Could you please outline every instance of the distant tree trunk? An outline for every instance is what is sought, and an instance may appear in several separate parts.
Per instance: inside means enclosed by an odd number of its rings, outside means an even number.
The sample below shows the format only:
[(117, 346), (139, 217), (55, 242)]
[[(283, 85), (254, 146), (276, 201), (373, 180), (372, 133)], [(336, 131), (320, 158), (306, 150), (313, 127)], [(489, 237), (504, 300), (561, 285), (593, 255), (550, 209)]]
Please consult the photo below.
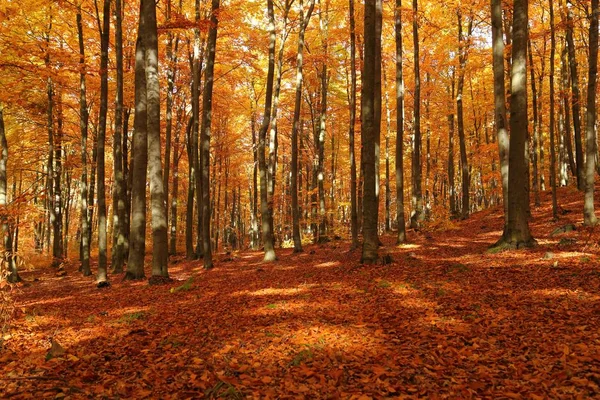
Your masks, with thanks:
[(591, 7), (589, 31), (589, 62), (587, 100), (586, 121), (586, 161), (585, 178), (586, 180), (584, 202), (584, 224), (588, 226), (593, 226), (597, 224), (597, 219), (594, 209), (594, 189), (595, 167), (595, 158), (597, 154), (595, 132), (596, 112), (596, 99), (598, 52), (598, 19), (600, 11), (599, 0), (591, 0)]
[(527, 167), (525, 159), (525, 144), (528, 126), (527, 109), (527, 52), (528, 26), (528, 0), (514, 0), (512, 59), (511, 78), (511, 91), (510, 108), (511, 112), (510, 125), (510, 143), (509, 156), (510, 164), (509, 169), (508, 206), (508, 225), (499, 243), (514, 248), (531, 247), (535, 242), (530, 233), (528, 222), (528, 207), (529, 199), (527, 195), (527, 183), (525, 171)]
[[(175, 138), (173, 157), (172, 166), (173, 164), (173, 192), (171, 198), (171, 216), (170, 239), (170, 248), (169, 253), (174, 256), (177, 252), (177, 229), (178, 225), (179, 183), (179, 161), (183, 152), (180, 148), (180, 134), (181, 127), (178, 126)], [(183, 109), (179, 112), (182, 114), (179, 119), (178, 125), (182, 124), (181, 119), (183, 119)], [(188, 135), (191, 128), (191, 124), (188, 124), (186, 128)]]
[(378, 223), (376, 210), (378, 206), (377, 202), (376, 173), (376, 154), (375, 149), (376, 135), (375, 106), (376, 89), (375, 91), (378, 53), (381, 50), (377, 48), (377, 0), (366, 0), (364, 11), (364, 52), (365, 57), (363, 67), (363, 83), (361, 102), (362, 113), (361, 132), (363, 153), (362, 160), (364, 168), (363, 228), (363, 244), (361, 262), (366, 263), (375, 263), (378, 258), (378, 250), (379, 242), (377, 228)]
[(62, 263), (64, 259), (63, 236), (63, 203), (61, 179), (62, 175), (62, 157), (63, 119), (63, 110), (62, 89), (59, 89), (57, 97), (57, 128), (55, 132), (54, 143), (54, 165), (52, 173), (53, 197), (52, 203), (54, 219), (52, 222), (53, 234), (53, 266), (57, 266)]
[(186, 145), (188, 160), (188, 182), (186, 208), (185, 236), (186, 250), (186, 258), (189, 260), (196, 258), (196, 254), (194, 250), (193, 239), (194, 206), (195, 182), (194, 151), (198, 152), (194, 149), (193, 142), (194, 128), (196, 124), (195, 117), (192, 116), (189, 121), (186, 131)]
[(146, 84), (147, 129), (148, 151), (148, 175), (150, 183), (151, 206), (152, 244), (153, 253), (152, 262), (152, 277), (168, 277), (168, 249), (165, 189), (163, 185), (163, 176), (161, 156), (160, 131), (160, 93), (158, 69), (158, 40), (156, 14), (156, 4), (154, 0), (142, 0), (140, 18), (145, 18), (141, 32), (144, 45), (144, 53)]
[(384, 103), (386, 111), (386, 122), (385, 145), (385, 213), (384, 220), (385, 232), (391, 232), (391, 198), (390, 175), (390, 156), (389, 145), (391, 130), (391, 111), (389, 105), (389, 95), (387, 89), (387, 79), (385, 65), (382, 65), (383, 81), (383, 86), (385, 94), (384, 99)]
[(79, 95), (80, 107), (79, 106), (80, 118), (81, 150), (81, 169), (80, 192), (81, 246), (80, 245), (81, 252), (80, 256), (81, 264), (80, 270), (84, 276), (91, 276), (90, 261), (90, 227), (88, 217), (88, 180), (87, 171), (88, 167), (87, 152), (88, 121), (89, 117), (87, 108), (86, 91), (85, 49), (83, 33), (81, 8), (79, 7), (77, 11), (77, 15), (76, 19), (78, 32), (80, 75), (80, 91)]
[(3, 109), (0, 107), (0, 202), (1, 224), (1, 232), (3, 239), (5, 252), (3, 257), (7, 267), (8, 273), (7, 278), (8, 282), (13, 283), (21, 281), (14, 258), (14, 253), (12, 237), (12, 233), (10, 227), (9, 214), (7, 208), (8, 203), (7, 194), (7, 173), (8, 151), (8, 145), (6, 137)]
[(329, 0), (319, 0), (320, 3), (325, 2), (325, 9), (321, 9), (319, 15), (321, 42), (323, 61), (319, 72), (318, 73), (320, 80), (320, 95), (321, 93), (319, 116), (318, 141), (316, 144), (317, 156), (317, 170), (319, 205), (319, 217), (318, 242), (327, 241), (327, 221), (325, 199), (324, 181), (325, 177), (324, 164), (324, 158), (326, 133), (328, 82), (328, 25), (329, 23), (328, 18)]
[(105, 150), (106, 134), (108, 99), (108, 54), (109, 40), (110, 18), (110, 0), (104, 0), (102, 29), (100, 26), (100, 20), (98, 15), (98, 27), (100, 31), (101, 39), (101, 48), (100, 71), (101, 78), (100, 95), (99, 127), (97, 141), (97, 162), (98, 216), (98, 241), (99, 257), (98, 264), (97, 281), (100, 286), (107, 282), (107, 220), (105, 178)]
[(123, 174), (123, 160), (122, 135), (127, 133), (122, 131), (123, 127), (123, 45), (122, 41), (123, 37), (122, 30), (122, 0), (115, 0), (115, 11), (116, 15), (115, 34), (116, 78), (115, 120), (114, 125), (113, 154), (114, 167), (113, 202), (113, 233), (112, 252), (111, 256), (112, 260), (112, 273), (123, 273), (125, 242), (126, 239), (124, 233), (125, 223), (125, 209), (126, 183)]
[(502, 15), (501, 0), (492, 0), (492, 31), (493, 53), (494, 96), (494, 110), (496, 134), (498, 145), (501, 177), (504, 214), (504, 230), (506, 230), (508, 219), (508, 187), (509, 165), (509, 137), (507, 129), (508, 125), (507, 121), (505, 91), (506, 93), (504, 66), (504, 47), (502, 27)]
[(375, 42), (376, 50), (375, 57), (374, 106), (374, 112), (373, 121), (374, 125), (375, 169), (375, 186), (376, 206), (370, 212), (375, 212), (377, 238), (379, 245), (382, 245), (379, 236), (379, 224), (380, 184), (380, 163), (381, 157), (380, 153), (381, 141), (382, 98), (382, 62), (381, 49), (382, 47), (381, 38), (383, 26), (383, 11), (382, 0), (376, 0), (375, 29)]
[(294, 252), (302, 252), (302, 246), (300, 230), (300, 213), (298, 201), (298, 135), (301, 123), (300, 116), (302, 100), (303, 69), (303, 61), (304, 39), (305, 31), (313, 11), (314, 7), (314, 0), (310, 0), (310, 5), (306, 16), (303, 15), (303, 2), (300, 0), (300, 13), (299, 17), (300, 23), (300, 27), (298, 37), (296, 83), (295, 101), (292, 130), (291, 147), (291, 178), (290, 182), (291, 188), (292, 226), (294, 246)]
[[(203, 196), (203, 186), (201, 164), (201, 150), (199, 149), (201, 132), (200, 126), (201, 122), (200, 109), (200, 77), (202, 69), (202, 49), (200, 43), (200, 35), (199, 28), (195, 28), (194, 33), (194, 54), (192, 70), (193, 77), (192, 86), (192, 107), (194, 119), (194, 128), (192, 132), (192, 143), (194, 180), (195, 186), (196, 214), (197, 229), (195, 258), (199, 258), (203, 257)], [(200, 20), (200, 0), (195, 0), (195, 17), (198, 24)]]
[(128, 150), (128, 136), (129, 126), (130, 108), (126, 107), (124, 111), (123, 119), (122, 152), (123, 159), (122, 163), (123, 169), (123, 178), (125, 190), (125, 195), (124, 199), (125, 207), (125, 211), (123, 223), (124, 244), (123, 256), (124, 260), (128, 258), (129, 250), (130, 214), (131, 216), (131, 179), (129, 171)]
[(533, 126), (533, 130), (534, 134), (533, 139), (532, 159), (533, 177), (532, 187), (533, 189), (535, 206), (540, 206), (539, 181), (538, 168), (538, 151), (540, 135), (538, 131), (542, 128), (538, 123), (538, 97), (535, 79), (534, 67), (531, 42), (531, 38), (528, 41), (528, 50), (530, 78), (532, 94)]
[(98, 139), (97, 130), (97, 126), (94, 126), (92, 130), (92, 156), (90, 174), (90, 182), (88, 188), (88, 215), (89, 237), (88, 244), (89, 242), (91, 247), (94, 224), (95, 195), (96, 183), (96, 177), (98, 147), (97, 145)]
[(572, 176), (577, 176), (577, 167), (575, 163), (572, 141), (570, 112), (569, 107), (569, 98), (568, 94), (569, 86), (569, 79), (567, 70), (568, 66), (567, 57), (568, 52), (566, 43), (564, 43), (562, 52), (561, 53), (561, 91), (564, 93), (563, 98), (564, 124), (564, 132), (560, 132), (564, 138), (567, 155)]
[(273, 88), (275, 42), (276, 38), (273, 5), (273, 0), (267, 0), (267, 9), (269, 21), (269, 39), (268, 68), (265, 97), (265, 105), (262, 123), (259, 131), (258, 140), (258, 157), (260, 181), (260, 199), (261, 221), (264, 250), (264, 261), (275, 261), (276, 257), (273, 240), (273, 232), (271, 231), (270, 214), (271, 209), (268, 204), (267, 181), (267, 168), (265, 156), (266, 136), (270, 123)]
[(357, 84), (356, 67), (356, 36), (354, 4), (354, 0), (349, 0), (350, 37), (350, 45), (351, 53), (350, 57), (351, 69), (350, 107), (349, 136), (350, 180), (351, 233), (352, 241), (351, 249), (355, 249), (359, 246), (358, 237), (358, 223), (357, 200), (357, 172), (356, 167), (355, 144), (356, 105), (356, 88)]
[(289, 31), (287, 27), (288, 17), (293, 0), (285, 0), (283, 20), (282, 37), (278, 52), (277, 65), (277, 74), (275, 84), (275, 90), (273, 102), (271, 122), (269, 133), (269, 147), (268, 170), (268, 194), (269, 204), (271, 208), (270, 217), (271, 231), (274, 232), (273, 215), (273, 201), (275, 194), (278, 146), (278, 119), (279, 103), (283, 70), (285, 44)]
[(569, 68), (571, 77), (572, 103), (573, 122), (575, 146), (576, 170), (577, 184), (578, 190), (585, 191), (585, 181), (581, 132), (581, 112), (579, 87), (576, 54), (573, 36), (574, 25), (572, 7), (572, 0), (567, 0), (566, 37), (568, 52)]
[[(467, 57), (467, 48), (468, 44), (463, 36), (462, 15), (460, 11), (457, 12), (458, 22), (459, 61), (459, 67), (456, 102), (457, 106), (457, 125), (459, 137), (459, 141), (461, 161), (462, 200), (461, 217), (465, 220), (469, 215), (470, 209), (469, 204), (470, 178), (468, 161), (467, 157), (466, 142), (464, 130), (463, 93), (464, 82)], [(472, 18), (469, 18), (467, 33), (467, 41), (471, 35), (472, 27)]]
[(258, 213), (258, 148), (257, 143), (256, 120), (257, 99), (254, 99), (252, 107), (251, 120), (252, 145), (253, 153), (253, 169), (251, 195), (252, 200), (251, 203), (251, 226), (252, 236), (251, 245), (253, 250), (257, 250), (259, 245)]
[(413, 0), (413, 33), (415, 86), (414, 93), (414, 134), (412, 164), (412, 204), (413, 210), (411, 216), (411, 227), (417, 230), (424, 219), (422, 191), (421, 151), (420, 110), (421, 103), (420, 92), (420, 68), (419, 47), (418, 24), (418, 0)]
[(557, 220), (558, 216), (557, 196), (556, 189), (557, 185), (556, 178), (556, 161), (555, 138), (555, 104), (554, 77), (555, 65), (554, 61), (556, 48), (555, 31), (553, 0), (549, 0), (550, 25), (551, 35), (550, 66), (549, 86), (550, 108), (549, 116), (550, 148), (550, 182), (552, 193), (552, 207), (553, 219)]
[(395, 17), (396, 67), (396, 130), (397, 134), (396, 139), (395, 155), (396, 203), (396, 216), (398, 228), (397, 241), (397, 245), (406, 242), (406, 226), (404, 208), (404, 182), (403, 159), (404, 118), (404, 87), (402, 58), (403, 54), (402, 33), (402, 21), (401, 16), (402, 0), (396, 0)]
[(210, 145), (212, 113), (212, 101), (214, 78), (214, 68), (216, 51), (217, 35), (219, 0), (212, 0), (211, 9), (211, 22), (208, 34), (207, 46), (208, 54), (205, 73), (205, 83), (203, 93), (203, 102), (201, 136), (201, 150), (202, 186), (203, 234), (204, 268), (209, 269), (213, 268), (213, 264), (211, 248), (210, 221), (211, 217), (210, 196)]
[[(448, 173), (448, 180), (449, 198), (450, 218), (452, 219), (458, 217), (458, 211), (456, 203), (457, 197), (456, 199), (454, 160), (454, 142), (455, 120), (454, 105), (449, 101), (449, 110), (447, 118), (448, 122), (449, 137), (448, 142), (448, 165), (447, 169)], [(451, 87), (446, 88), (448, 93), (453, 100), (455, 97), (455, 81), (454, 72), (451, 73)]]
[(144, 269), (146, 214), (146, 173), (148, 162), (147, 111), (145, 63), (144, 58), (144, 43), (140, 34), (144, 28), (145, 18), (140, 18), (138, 30), (138, 38), (136, 43), (135, 84), (135, 104), (134, 127), (132, 149), (132, 202), (130, 232), (130, 248), (125, 279), (143, 279), (145, 275)]

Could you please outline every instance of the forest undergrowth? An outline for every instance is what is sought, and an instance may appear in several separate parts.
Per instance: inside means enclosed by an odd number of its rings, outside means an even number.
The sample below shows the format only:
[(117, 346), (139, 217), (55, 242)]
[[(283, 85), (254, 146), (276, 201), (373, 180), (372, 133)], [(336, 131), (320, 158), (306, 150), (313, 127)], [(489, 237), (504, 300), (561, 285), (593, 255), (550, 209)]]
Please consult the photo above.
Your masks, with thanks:
[[(380, 255), (391, 254), (391, 265), (359, 265), (360, 250), (350, 251), (349, 241), (337, 241), (306, 247), (303, 253), (293, 254), (291, 249), (278, 249), (278, 262), (262, 264), (262, 253), (249, 251), (217, 256), (214, 270), (205, 271), (201, 262), (174, 257), (170, 270), (174, 283), (150, 287), (147, 282), (124, 282), (121, 275), (112, 275), (110, 288), (97, 289), (92, 278), (82, 277), (75, 262), (65, 266), (66, 275), (46, 266), (21, 273), (26, 282), (12, 291), (16, 310), (0, 351), (0, 398), (137, 398), (358, 398), (588, 398), (600, 395), (600, 229), (582, 228), (582, 195), (571, 188), (561, 189), (561, 214), (558, 221), (552, 220), (549, 192), (542, 194), (542, 207), (533, 207), (530, 225), (539, 245), (532, 249), (495, 253), (487, 250), (502, 234), (502, 208), (489, 209), (439, 230), (408, 231), (410, 244), (395, 247), (393, 234), (384, 235)], [(555, 232), (568, 224), (575, 224), (575, 231)]]

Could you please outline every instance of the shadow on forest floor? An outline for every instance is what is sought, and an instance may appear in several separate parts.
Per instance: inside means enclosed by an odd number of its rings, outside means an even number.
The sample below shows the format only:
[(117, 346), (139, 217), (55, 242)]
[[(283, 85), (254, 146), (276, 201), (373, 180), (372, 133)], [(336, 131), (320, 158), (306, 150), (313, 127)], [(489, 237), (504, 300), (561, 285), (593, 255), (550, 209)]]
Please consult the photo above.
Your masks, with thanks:
[[(381, 254), (389, 253), (394, 261), (388, 265), (359, 265), (360, 249), (350, 253), (348, 241), (309, 246), (304, 253), (293, 254), (291, 249), (279, 249), (277, 262), (265, 265), (259, 252), (234, 253), (233, 261), (223, 262), (224, 255), (217, 255), (216, 269), (204, 272), (201, 262), (180, 261), (170, 266), (174, 284), (150, 287), (146, 282), (122, 282), (122, 275), (111, 276), (113, 286), (102, 291), (95, 288), (92, 278), (82, 278), (71, 265), (66, 277), (56, 277), (53, 270), (44, 267), (22, 274), (32, 283), (16, 290), (17, 314), (0, 357), (0, 398), (33, 398), (56, 397), (87, 398), (190, 398), (223, 396), (227, 398), (350, 397), (362, 394), (373, 397), (508, 397), (512, 398), (589, 397), (600, 395), (600, 271), (598, 251), (600, 235), (596, 230), (581, 229), (581, 195), (567, 188), (561, 195), (563, 209), (572, 211), (553, 223), (548, 205), (549, 193), (542, 196), (544, 207), (533, 208), (532, 232), (540, 244), (533, 249), (493, 254), (486, 251), (501, 235), (503, 217), (499, 208), (478, 212), (449, 231), (409, 232), (410, 245), (395, 247), (393, 235), (384, 235)], [(66, 353), (46, 362), (51, 337), (65, 349)], [(551, 231), (567, 223), (576, 223), (577, 231), (551, 237)]]

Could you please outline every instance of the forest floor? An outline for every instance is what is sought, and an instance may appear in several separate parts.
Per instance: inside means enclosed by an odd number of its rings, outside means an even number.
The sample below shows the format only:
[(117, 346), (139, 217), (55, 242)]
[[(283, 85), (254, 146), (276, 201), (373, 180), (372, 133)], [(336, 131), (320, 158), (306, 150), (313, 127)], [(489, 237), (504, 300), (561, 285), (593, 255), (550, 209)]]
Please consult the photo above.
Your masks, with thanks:
[[(0, 398), (162, 398), (380, 398), (586, 398), (600, 396), (600, 231), (582, 228), (582, 195), (569, 188), (560, 191), (562, 213), (559, 221), (551, 221), (550, 193), (542, 194), (543, 207), (533, 208), (532, 231), (539, 245), (532, 249), (495, 253), (486, 251), (501, 235), (503, 212), (498, 208), (480, 212), (441, 231), (408, 232), (410, 244), (396, 247), (392, 235), (384, 236), (380, 254), (390, 254), (394, 262), (387, 265), (359, 265), (360, 250), (350, 251), (346, 240), (308, 246), (303, 253), (293, 254), (291, 249), (280, 249), (276, 263), (263, 264), (261, 252), (235, 252), (228, 261), (219, 253), (214, 271), (203, 271), (201, 261), (176, 260), (170, 267), (173, 284), (149, 287), (148, 282), (124, 282), (121, 275), (111, 275), (112, 287), (97, 290), (93, 278), (81, 277), (75, 264), (66, 267), (67, 275), (58, 277), (55, 269), (42, 267), (21, 273), (27, 283), (13, 291), (17, 312), (0, 354)], [(553, 236), (551, 232), (568, 223), (575, 224), (578, 230)]]

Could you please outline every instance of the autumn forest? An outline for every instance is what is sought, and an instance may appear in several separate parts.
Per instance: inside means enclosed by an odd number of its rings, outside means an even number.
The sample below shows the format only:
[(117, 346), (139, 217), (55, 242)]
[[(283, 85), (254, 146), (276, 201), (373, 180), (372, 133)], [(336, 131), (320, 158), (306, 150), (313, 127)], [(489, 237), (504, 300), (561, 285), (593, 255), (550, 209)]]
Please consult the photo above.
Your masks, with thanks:
[(600, 394), (600, 319), (600, 234), (596, 230), (595, 197), (600, 169), (597, 128), (599, 0), (201, 0), (5, 0), (0, 3), (0, 293), (0, 398), (472, 398), (556, 398), (589, 397)]

